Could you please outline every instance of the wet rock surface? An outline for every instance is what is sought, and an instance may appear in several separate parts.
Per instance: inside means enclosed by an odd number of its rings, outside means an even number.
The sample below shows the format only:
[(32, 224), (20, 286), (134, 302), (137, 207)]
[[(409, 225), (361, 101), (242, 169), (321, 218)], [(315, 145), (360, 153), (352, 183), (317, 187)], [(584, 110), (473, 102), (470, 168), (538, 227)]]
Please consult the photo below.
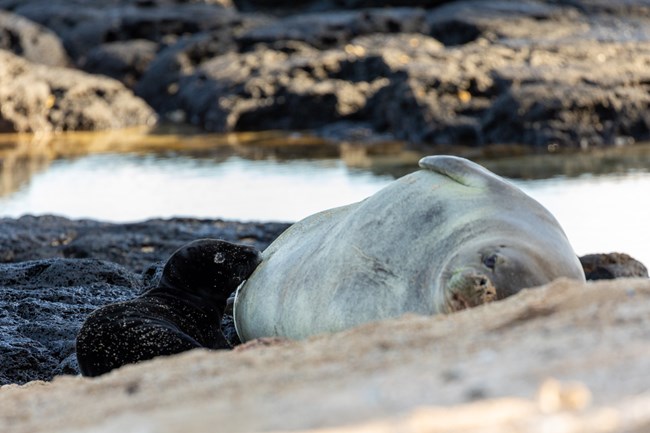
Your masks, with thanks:
[[(328, 0), (296, 3), (259, 0), (182, 2), (158, 0), (81, 1), (0, 0), (0, 8), (50, 29), (62, 42), (76, 67), (117, 78), (146, 100), (165, 121), (189, 123), (216, 132), (274, 129), (311, 129), (328, 138), (358, 138), (357, 130), (369, 131), (364, 138), (398, 139), (430, 148), (448, 143), (481, 146), (497, 143), (523, 143), (540, 149), (575, 148), (628, 144), (650, 138), (647, 64), (650, 60), (650, 10), (646, 2), (500, 0), (493, 2), (470, 0), (425, 2), (408, 0), (379, 2)], [(35, 119), (27, 130), (38, 130), (43, 126)]]
[[(88, 220), (74, 221), (56, 217), (24, 217), (16, 220), (0, 219), (0, 241), (2, 256), (0, 266), (0, 384), (27, 382), (31, 380), (49, 380), (60, 374), (78, 374), (74, 345), (76, 334), (89, 313), (101, 306), (131, 298), (158, 283), (164, 262), (179, 246), (198, 238), (216, 238), (254, 245), (258, 248), (264, 248), (286, 228), (287, 224), (247, 224), (209, 220), (154, 220), (135, 224), (115, 225)], [(228, 317), (225, 323), (230, 339), (236, 338)]]

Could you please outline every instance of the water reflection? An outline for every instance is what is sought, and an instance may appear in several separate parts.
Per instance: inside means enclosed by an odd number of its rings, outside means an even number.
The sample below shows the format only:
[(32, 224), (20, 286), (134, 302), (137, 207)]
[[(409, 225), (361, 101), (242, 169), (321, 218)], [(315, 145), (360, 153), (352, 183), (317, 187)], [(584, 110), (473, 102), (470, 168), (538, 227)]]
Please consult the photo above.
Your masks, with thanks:
[[(97, 154), (122, 154), (153, 155), (161, 157), (188, 157), (198, 160), (207, 159), (213, 162), (222, 162), (234, 157), (252, 161), (265, 160), (281, 161), (338, 159), (350, 168), (358, 168), (379, 176), (388, 175), (396, 178), (413, 171), (418, 159), (431, 151), (408, 149), (403, 142), (385, 142), (369, 144), (347, 143), (335, 143), (300, 133), (272, 132), (227, 134), (199, 134), (189, 131), (163, 130), (156, 133), (139, 129), (104, 133), (75, 133), (45, 136), (23, 135), (0, 135), (0, 196), (5, 196), (23, 188), (33, 175), (46, 169), (55, 160), (76, 158)], [(587, 173), (596, 174), (623, 173), (635, 170), (647, 170), (650, 166), (650, 144), (625, 146), (565, 154), (553, 153), (531, 154), (529, 148), (518, 146), (495, 146), (485, 149), (450, 146), (437, 148), (438, 153), (465, 156), (484, 165), (493, 171), (504, 176), (519, 179), (543, 179), (558, 176), (574, 177)]]
[(0, 201), (0, 216), (16, 217), (26, 213), (35, 214), (53, 213), (74, 218), (89, 218), (119, 222), (134, 221), (154, 217), (192, 216), (248, 220), (276, 220), (293, 221), (323, 209), (358, 201), (372, 194), (392, 180), (390, 176), (377, 176), (362, 170), (350, 169), (339, 159), (277, 161), (269, 160), (246, 160), (240, 157), (231, 157), (221, 160), (183, 156), (174, 156), (121, 154), (88, 155), (75, 160), (61, 159), (53, 162), (47, 171), (34, 176), (31, 185)]
[[(293, 221), (320, 210), (361, 200), (396, 178), (416, 169), (421, 153), (406, 149), (401, 143), (382, 143), (371, 146), (346, 143), (330, 143), (298, 134), (273, 133), (226, 135), (205, 135), (145, 134), (137, 131), (132, 133), (80, 134), (42, 138), (31, 136), (0, 136), (0, 216), (53, 213), (75, 218), (89, 218), (119, 222), (159, 217), (183, 216), (267, 221), (274, 220)], [(530, 155), (518, 148), (492, 148), (481, 154), (476, 149), (448, 148), (440, 151), (469, 156), (496, 172), (509, 178), (552, 211), (565, 229), (578, 253), (621, 251), (631, 254), (650, 264), (650, 236), (645, 226), (650, 217), (650, 209), (645, 198), (650, 188), (650, 145), (636, 145), (628, 147), (593, 150), (587, 153)]]
[(625, 252), (640, 260), (646, 265), (650, 265), (650, 233), (648, 229), (650, 214), (647, 197), (650, 190), (650, 174), (647, 170), (643, 172), (635, 172), (623, 174), (593, 175), (584, 175), (573, 178), (564, 177), (541, 180), (515, 180), (514, 183), (550, 210), (561, 224), (576, 252), (580, 255), (597, 252)]
[(47, 150), (47, 145), (41, 141), (18, 137), (14, 137), (11, 141), (6, 141), (0, 140), (0, 197), (5, 196), (14, 192), (27, 185), (31, 179), (33, 175), (46, 169), (52, 160), (52, 156)]

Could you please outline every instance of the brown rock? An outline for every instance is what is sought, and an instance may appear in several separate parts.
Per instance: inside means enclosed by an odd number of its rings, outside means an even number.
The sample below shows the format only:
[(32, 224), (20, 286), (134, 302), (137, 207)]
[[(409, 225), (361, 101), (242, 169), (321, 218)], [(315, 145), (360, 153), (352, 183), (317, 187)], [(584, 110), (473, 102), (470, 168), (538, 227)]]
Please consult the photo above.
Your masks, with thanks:
[(139, 125), (151, 125), (155, 120), (155, 114), (148, 105), (116, 80), (92, 75), (70, 69), (33, 64), (7, 51), (0, 50), (0, 132), (36, 132), (113, 129)]
[(0, 11), (0, 48), (8, 50), (27, 59), (27, 60), (52, 66), (66, 66), (70, 63), (61, 41), (55, 33), (48, 29), (38, 24), (20, 16), (4, 11)]
[(407, 316), (305, 341), (255, 347), (236, 352), (210, 352), (202, 350), (125, 367), (100, 378), (60, 377), (50, 383), (34, 382), (21, 387), (11, 385), (0, 388), (0, 430), (16, 433), (103, 431), (108, 432), (136, 431), (177, 432), (229, 431), (406, 432), (596, 432), (641, 431), (650, 424), (650, 396), (648, 322), (650, 315), (650, 280), (624, 279), (615, 281), (581, 284), (562, 279), (541, 288), (526, 290), (505, 300), (446, 316), (426, 317)]

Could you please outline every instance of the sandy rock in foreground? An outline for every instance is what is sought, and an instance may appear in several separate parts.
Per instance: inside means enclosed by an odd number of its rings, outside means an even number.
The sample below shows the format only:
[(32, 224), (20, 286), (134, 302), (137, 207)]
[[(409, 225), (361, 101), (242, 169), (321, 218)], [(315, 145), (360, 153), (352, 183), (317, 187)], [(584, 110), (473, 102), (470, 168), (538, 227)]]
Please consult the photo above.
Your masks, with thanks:
[(252, 345), (230, 352), (197, 351), (124, 368), (94, 380), (77, 377), (58, 377), (51, 383), (33, 382), (21, 387), (12, 385), (0, 388), (0, 431), (25, 432), (193, 432), (212, 431), (425, 432), (583, 432), (643, 431), (650, 426), (650, 337), (650, 281), (643, 278), (584, 284), (561, 280), (542, 288), (527, 290), (507, 300), (446, 316), (426, 317), (410, 316), (304, 341)]

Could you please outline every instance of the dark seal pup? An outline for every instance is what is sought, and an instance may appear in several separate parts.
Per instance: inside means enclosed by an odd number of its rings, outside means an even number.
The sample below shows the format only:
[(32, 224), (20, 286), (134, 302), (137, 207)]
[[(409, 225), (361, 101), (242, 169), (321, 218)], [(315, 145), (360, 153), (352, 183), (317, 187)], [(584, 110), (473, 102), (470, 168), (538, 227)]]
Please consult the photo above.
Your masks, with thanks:
[(201, 239), (182, 246), (167, 260), (158, 286), (131, 300), (108, 305), (92, 312), (81, 328), (76, 341), (77, 358), (81, 373), (85, 376), (98, 376), (118, 367), (164, 355), (169, 355), (200, 347), (217, 349), (228, 347), (221, 332), (220, 323), (229, 295), (251, 274), (261, 260), (260, 253), (255, 248), (212, 239)]

